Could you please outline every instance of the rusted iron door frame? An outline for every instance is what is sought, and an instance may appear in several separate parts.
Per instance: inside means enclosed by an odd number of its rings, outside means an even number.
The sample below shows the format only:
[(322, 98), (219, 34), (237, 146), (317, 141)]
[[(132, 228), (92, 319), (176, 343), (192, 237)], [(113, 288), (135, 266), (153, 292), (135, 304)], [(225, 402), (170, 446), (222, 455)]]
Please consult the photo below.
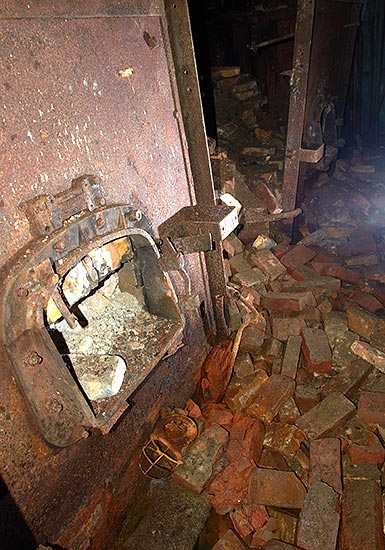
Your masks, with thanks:
[[(172, 55), (176, 69), (176, 79), (178, 87), (178, 94), (182, 109), (184, 128), (188, 144), (189, 163), (191, 167), (194, 189), (198, 205), (207, 206), (215, 204), (215, 195), (204, 119), (198, 77), (191, 32), (187, 0), (165, 0), (165, 9)], [(215, 249), (204, 253), (204, 260), (207, 273), (209, 290), (208, 294), (211, 298), (214, 317), (211, 322), (218, 338), (227, 337), (229, 333), (224, 313), (224, 305), (227, 293), (223, 259), (223, 249), (221, 241), (215, 243)]]
[[(291, 87), (283, 185), (283, 198), (285, 210), (292, 210), (296, 207), (301, 165), (302, 162), (315, 164), (325, 157), (325, 142), (321, 126), (322, 111), (327, 107), (336, 108), (335, 129), (342, 126), (349, 77), (360, 10), (360, 3), (337, 0), (298, 0), (297, 15), (292, 74), (290, 83)], [(311, 134), (311, 124), (318, 125), (315, 138)], [(328, 18), (334, 15), (328, 26)]]

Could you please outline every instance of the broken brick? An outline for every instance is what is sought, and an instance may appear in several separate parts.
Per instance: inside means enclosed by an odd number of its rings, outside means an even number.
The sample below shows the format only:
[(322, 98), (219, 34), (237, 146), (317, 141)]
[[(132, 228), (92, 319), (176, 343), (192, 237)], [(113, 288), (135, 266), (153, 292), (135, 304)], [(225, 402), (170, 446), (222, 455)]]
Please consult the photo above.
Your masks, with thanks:
[(209, 402), (205, 402), (202, 407), (201, 411), (205, 422), (206, 427), (217, 424), (229, 431), (232, 425), (233, 419), (233, 413), (229, 409), (224, 403)]
[(345, 394), (348, 398), (352, 398), (356, 392), (368, 376), (372, 369), (371, 365), (362, 359), (357, 359), (342, 365), (337, 375), (332, 378), (322, 387), (321, 394), (324, 397), (333, 392), (338, 391)]
[(284, 457), (293, 456), (297, 453), (304, 438), (304, 433), (294, 425), (274, 422), (267, 427), (265, 437), (263, 443), (265, 447), (270, 448), (281, 453)]
[(244, 249), (244, 246), (240, 239), (234, 234), (236, 233), (230, 233), (223, 242), (223, 247), (227, 254), (231, 257), (242, 254)]
[(374, 296), (366, 292), (358, 291), (360, 290), (356, 290), (349, 294), (349, 297), (359, 305), (369, 311), (375, 313), (383, 308), (382, 303)]
[(319, 403), (321, 399), (319, 392), (312, 386), (309, 385), (297, 384), (294, 395), (294, 399), (302, 415), (303, 414), (308, 411)]
[(230, 361), (230, 354), (232, 346), (232, 341), (224, 341), (219, 344), (210, 351), (202, 367), (203, 374), (201, 382), (203, 392), (209, 396), (213, 401), (221, 401), (226, 391), (232, 373), (232, 369)]
[(380, 486), (373, 480), (346, 480), (342, 500), (342, 519), (339, 540), (339, 550), (350, 550), (354, 549), (365, 550), (384, 550), (385, 546), (383, 532), (383, 516), (381, 494)]
[(363, 391), (360, 395), (358, 403), (358, 415), (360, 419), (370, 424), (380, 424), (381, 426), (385, 426), (385, 393), (367, 391)]
[(257, 467), (252, 471), (250, 476), (249, 501), (251, 503), (290, 509), (300, 510), (302, 508), (306, 494), (306, 488), (293, 472), (269, 469), (265, 469)]
[(245, 550), (245, 547), (241, 541), (233, 531), (229, 529), (221, 538), (212, 548), (212, 550)]
[(263, 440), (264, 442), (265, 429), (263, 423), (256, 419), (251, 418), (241, 413), (237, 413), (234, 418), (230, 432), (229, 442), (226, 451), (226, 455), (230, 463), (239, 461), (243, 456), (251, 460), (258, 461), (262, 450)]
[(225, 396), (225, 401), (233, 413), (244, 411), (249, 405), (253, 403), (259, 392), (261, 385), (269, 378), (265, 370), (261, 368), (257, 370), (251, 375), (242, 379), (242, 383), (238, 386), (234, 388), (230, 387), (229, 388)]
[(261, 468), (269, 468), (273, 469), (286, 471), (290, 471), (290, 468), (287, 463), (285, 459), (281, 454), (276, 451), (272, 450), (273, 449), (264, 448), (259, 459), (258, 464)]
[(330, 486), (338, 493), (342, 494), (341, 465), (341, 441), (337, 438), (325, 438), (321, 439), (310, 441), (310, 464), (309, 485), (311, 486), (317, 482), (323, 482)]
[(220, 456), (227, 443), (229, 435), (225, 429), (218, 425), (214, 424), (203, 431), (193, 443), (189, 446), (188, 451), (184, 457), (184, 462), (177, 469), (173, 475), (176, 482), (181, 485), (196, 493), (201, 493), (208, 484), (213, 473), (213, 466)]
[[(269, 507), (268, 511), (270, 516), (276, 520), (276, 525), (275, 534), (279, 537), (280, 541), (293, 545), (296, 541), (297, 523), (298, 523), (297, 518), (290, 513), (291, 512), (286, 513), (283, 511), (279, 510)], [(289, 548), (293, 548), (291, 545)]]
[(275, 293), (271, 292), (263, 296), (261, 301), (261, 305), (272, 313), (281, 312), (297, 312), (302, 311), (309, 306), (315, 306), (316, 302), (313, 295), (309, 290), (304, 292), (279, 292)]
[(271, 321), (273, 337), (279, 340), (284, 342), (291, 336), (299, 336), (301, 332), (306, 326), (305, 321), (301, 319), (285, 317), (286, 318), (273, 317), (269, 320)]
[(357, 355), (363, 359), (371, 364), (381, 372), (385, 373), (385, 353), (381, 352), (365, 342), (359, 341), (354, 341), (351, 346), (351, 350)]
[(351, 307), (347, 309), (347, 314), (348, 328), (352, 331), (358, 334), (364, 338), (370, 341), (371, 334), (376, 330), (377, 324), (379, 320), (377, 316), (359, 307)]
[(347, 449), (352, 464), (382, 464), (385, 458), (385, 450), (378, 438), (374, 433), (368, 433), (368, 439), (367, 444), (362, 445), (354, 444), (349, 445)]
[(237, 355), (236, 360), (234, 364), (234, 372), (239, 379), (243, 378), (250, 375), (254, 373), (254, 367), (252, 359), (250, 354), (246, 352), (242, 352)]
[(316, 251), (300, 243), (299, 243), (285, 254), (281, 258), (281, 263), (290, 270), (292, 268), (297, 268), (304, 265), (311, 260), (317, 255)]
[(245, 271), (240, 272), (233, 276), (232, 281), (237, 284), (248, 287), (252, 287), (260, 291), (265, 289), (265, 285), (268, 280), (267, 276), (260, 270), (256, 267), (249, 269)]
[(369, 464), (363, 463), (356, 465), (351, 463), (350, 458), (348, 454), (344, 454), (342, 457), (342, 468), (343, 472), (344, 484), (346, 483), (346, 480), (355, 480), (370, 479), (379, 482), (380, 480), (380, 471), (376, 464)]
[(266, 183), (260, 180), (256, 183), (255, 187), (256, 191), (270, 213), (275, 213), (275, 214), (279, 213), (283, 211), (282, 207), (278, 200), (273, 193), (266, 184)]
[(316, 262), (312, 262), (312, 267), (315, 271), (321, 275), (331, 276), (339, 279), (342, 281), (352, 284), (358, 284), (362, 278), (362, 274), (361, 272), (348, 269), (342, 267), (338, 264), (321, 264)]
[(269, 515), (265, 506), (259, 505), (251, 505), (242, 503), (230, 512), (230, 517), (234, 527), (237, 532), (241, 537), (245, 537), (254, 531), (258, 531), (263, 528), (269, 519)]
[(251, 266), (243, 253), (240, 253), (230, 258), (229, 261), (231, 268), (232, 273), (233, 275), (247, 271), (251, 269)]
[(210, 502), (216, 512), (222, 515), (227, 514), (241, 502), (247, 499), (248, 487), (250, 475), (255, 466), (247, 458), (243, 457), (240, 461), (230, 464), (218, 473), (212, 482), (209, 487), (209, 496)]
[(293, 398), (291, 398), (282, 406), (278, 415), (278, 421), (284, 423), (294, 424), (301, 414)]
[(274, 254), (268, 249), (263, 249), (258, 251), (253, 252), (249, 257), (249, 262), (260, 269), (268, 276), (269, 280), (273, 281), (279, 277), (286, 272), (286, 269)]
[(340, 520), (339, 507), (339, 494), (335, 492), (333, 488), (322, 482), (316, 482), (310, 487), (301, 512), (298, 526), (297, 543), (299, 546), (308, 550), (335, 550), (337, 542), (337, 538)]
[(319, 437), (327, 435), (330, 431), (336, 428), (340, 425), (355, 412), (356, 408), (352, 402), (339, 392), (335, 392), (329, 395), (316, 406), (298, 419), (296, 425), (305, 432), (308, 439), (315, 439)]
[(260, 315), (257, 323), (254, 323), (246, 327), (246, 328), (243, 332), (240, 346), (240, 350), (251, 353), (257, 353), (261, 348), (265, 338), (267, 324), (265, 318), (261, 315)]
[(296, 336), (290, 335), (287, 341), (283, 359), (281, 369), (281, 374), (295, 379), (297, 371), (298, 364), (301, 348), (301, 344), (302, 340), (300, 336)]
[(323, 330), (307, 328), (302, 330), (303, 352), (307, 369), (311, 372), (320, 373), (327, 373), (331, 371), (332, 361), (331, 351), (326, 334)]
[(295, 383), (291, 378), (278, 375), (272, 375), (261, 384), (253, 402), (247, 409), (246, 413), (251, 416), (268, 423), (272, 421), (278, 413), (283, 404), (291, 397), (294, 391)]
[(354, 234), (350, 240), (338, 246), (337, 250), (340, 257), (344, 259), (350, 257), (359, 255), (366, 254), (377, 251), (377, 246), (373, 236), (373, 232), (365, 232), (367, 233)]

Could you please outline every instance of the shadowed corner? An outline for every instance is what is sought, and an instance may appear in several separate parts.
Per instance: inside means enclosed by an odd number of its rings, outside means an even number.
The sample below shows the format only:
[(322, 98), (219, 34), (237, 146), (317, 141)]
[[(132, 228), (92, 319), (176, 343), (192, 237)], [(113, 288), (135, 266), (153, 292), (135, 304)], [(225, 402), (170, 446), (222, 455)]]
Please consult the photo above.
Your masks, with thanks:
[(13, 499), (3, 479), (0, 476), (0, 545), (2, 550), (35, 550), (37, 546), (35, 539), (30, 530), (20, 510)]

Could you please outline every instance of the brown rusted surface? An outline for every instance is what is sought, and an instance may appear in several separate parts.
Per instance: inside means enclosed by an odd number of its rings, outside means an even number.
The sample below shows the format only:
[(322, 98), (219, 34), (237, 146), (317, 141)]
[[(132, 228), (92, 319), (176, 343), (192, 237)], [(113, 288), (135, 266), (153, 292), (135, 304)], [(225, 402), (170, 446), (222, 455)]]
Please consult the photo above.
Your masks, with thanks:
[[(103, 436), (96, 427), (90, 429), (89, 436), (65, 448), (52, 448), (45, 442), (28, 402), (18, 385), (9, 351), (25, 333), (16, 317), (18, 300), (29, 299), (34, 279), (39, 280), (44, 257), (57, 263), (59, 277), (96, 243), (83, 244), (83, 251), (70, 250), (77, 237), (53, 224), (46, 233), (52, 233), (52, 241), (37, 236), (23, 206), (40, 195), (65, 197), (71, 181), (85, 174), (94, 174), (100, 179), (107, 210), (116, 221), (113, 205), (122, 205), (143, 212), (149, 234), (157, 238), (159, 225), (184, 207), (194, 204), (196, 195), (193, 184), (175, 73), (182, 71), (182, 66), (172, 58), (168, 30), (170, 15), (166, 18), (163, 3), (159, 1), (79, 2), (69, 1), (54, 5), (50, 2), (27, 3), (23, 0), (13, 0), (0, 7), (2, 98), (0, 109), (0, 186), (2, 193), (0, 239), (0, 263), (9, 273), (3, 288), (6, 304), (14, 304), (3, 321), (3, 343), (0, 349), (0, 472), (37, 542), (56, 543), (68, 548), (106, 548), (127, 507), (143, 496), (145, 484), (137, 467), (137, 450), (149, 435), (162, 407), (181, 406), (193, 391), (200, 360), (206, 349), (202, 321), (196, 308), (185, 312), (184, 347), (166, 361), (161, 361), (149, 377), (130, 395), (128, 408), (112, 431)], [(211, 301), (205, 277), (206, 267), (196, 254), (185, 259), (185, 269), (199, 302), (205, 302), (209, 314)], [(36, 336), (32, 344), (21, 343), (21, 353), (27, 352), (24, 368), (32, 369), (36, 387), (43, 378), (46, 348)], [(87, 215), (94, 229), (103, 233), (110, 222), (103, 209)], [(33, 331), (41, 302), (25, 309), (25, 328)], [(49, 395), (48, 413), (59, 415), (65, 410), (55, 395)], [(216, 254), (219, 286), (223, 288), (222, 266)], [(192, 59), (191, 40), (184, 45), (186, 59)], [(195, 96), (190, 101), (195, 114), (201, 109)], [(60, 202), (64, 212), (70, 213), (73, 205)], [(223, 301), (224, 295), (219, 293), (213, 300)], [(52, 250), (42, 253), (45, 245), (52, 245)], [(70, 433), (70, 421), (62, 423)], [(175, 276), (175, 286), (179, 291), (180, 281)], [(204, 180), (201, 185), (211, 187), (211, 182)], [(39, 273), (28, 273), (28, 269), (37, 269)], [(186, 14), (185, 4), (177, 2)], [(134, 214), (131, 222), (141, 221)], [(44, 215), (36, 224), (42, 226)], [(57, 283), (54, 276), (50, 290)], [(168, 12), (174, 7), (168, 1)]]
[(357, 3), (332, 0), (300, 0), (298, 4), (294, 51), (287, 139), (286, 146), (283, 189), (284, 209), (290, 210), (295, 208), (297, 201), (297, 193), (301, 162), (316, 163), (323, 161), (328, 164), (338, 151), (339, 141), (339, 129), (343, 123), (343, 118), (352, 59), (361, 6)]

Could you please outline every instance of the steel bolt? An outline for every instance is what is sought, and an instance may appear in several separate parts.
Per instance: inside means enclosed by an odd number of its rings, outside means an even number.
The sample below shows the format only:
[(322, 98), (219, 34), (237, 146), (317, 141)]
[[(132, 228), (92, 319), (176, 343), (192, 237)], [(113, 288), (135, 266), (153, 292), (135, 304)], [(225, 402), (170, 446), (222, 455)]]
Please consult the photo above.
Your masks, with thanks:
[(143, 214), (140, 209), (132, 209), (126, 214), (126, 218), (130, 221), (134, 221), (133, 222), (142, 220)]
[(29, 294), (29, 290), (27, 288), (23, 287), (19, 287), (17, 290), (17, 295), (18, 297), (22, 297), (24, 298), (28, 296)]
[(25, 363), (31, 366), (36, 366), (42, 363), (43, 362), (43, 358), (35, 351), (32, 351), (27, 355), (25, 359)]
[(46, 400), (46, 406), (49, 412), (53, 413), (51, 414), (56, 414), (61, 412), (63, 409), (63, 405), (61, 402), (54, 398), (53, 398)]
[(101, 228), (105, 226), (105, 219), (103, 215), (101, 214), (96, 217), (95, 224), (98, 228)]

